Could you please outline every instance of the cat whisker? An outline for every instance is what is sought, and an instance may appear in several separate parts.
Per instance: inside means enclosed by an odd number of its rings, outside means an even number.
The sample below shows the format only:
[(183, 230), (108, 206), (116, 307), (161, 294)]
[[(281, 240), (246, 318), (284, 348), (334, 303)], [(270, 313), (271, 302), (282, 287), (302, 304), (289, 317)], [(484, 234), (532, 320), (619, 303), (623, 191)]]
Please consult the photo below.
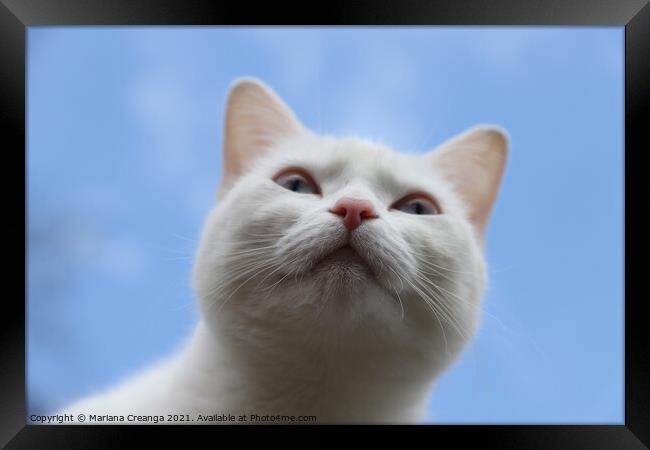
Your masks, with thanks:
[(172, 236), (176, 238), (184, 240), (190, 242), (194, 244), (198, 244), (200, 241), (196, 239), (183, 236), (176, 233), (171, 233)]
[(425, 255), (415, 252), (411, 251), (410, 254), (414, 256), (417, 260), (429, 266), (449, 272), (453, 273), (466, 274), (472, 274), (475, 272), (469, 271), (462, 271), (442, 266), (436, 264), (431, 262), (432, 255)]
[(444, 327), (436, 311), (435, 304), (426, 299), (429, 298), (416, 286), (411, 282), (407, 275), (404, 278), (411, 286), (433, 313), (439, 324), (442, 334), (445, 347), (445, 352), (448, 353), (448, 343)]
[(276, 249), (276, 245), (271, 245), (269, 246), (252, 248), (226, 252), (224, 252), (224, 257), (237, 257), (252, 254), (261, 253), (263, 254), (265, 250)]
[(218, 315), (223, 308), (238, 290), (256, 276), (259, 275), (259, 270), (264, 270), (265, 267), (256, 268), (256, 270), (253, 270), (253, 275), (237, 286), (220, 305), (215, 314), (217, 314)]
[(438, 307), (441, 314), (446, 320), (459, 334), (463, 339), (467, 340), (468, 338), (460, 323), (455, 319), (456, 315), (452, 310), (451, 312), (451, 307), (446, 301), (442, 301), (440, 297), (445, 298), (445, 296), (439, 292), (437, 294), (431, 291), (430, 288), (422, 284), (423, 279), (419, 278), (418, 284), (430, 294), (430, 297), (435, 303)]
[[(396, 289), (394, 289), (391, 284), (391, 287), (397, 296), (401, 309), (401, 319), (403, 322), (404, 318), (404, 306), (400, 296)], [(404, 287), (402, 278), (399, 275), (392, 267), (388, 266), (390, 270), (394, 273), (400, 282), (402, 291), (403, 291)]]
[(250, 239), (252, 240), (234, 241), (225, 241), (221, 244), (226, 247), (249, 246), (255, 244), (269, 244), (277, 241), (277, 239)]

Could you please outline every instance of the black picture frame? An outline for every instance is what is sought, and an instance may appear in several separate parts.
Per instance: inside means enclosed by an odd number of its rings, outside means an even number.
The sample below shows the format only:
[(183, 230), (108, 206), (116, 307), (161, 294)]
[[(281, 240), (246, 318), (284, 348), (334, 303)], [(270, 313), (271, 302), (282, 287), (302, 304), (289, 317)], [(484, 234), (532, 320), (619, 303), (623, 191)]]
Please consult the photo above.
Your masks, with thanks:
[[(650, 338), (642, 286), (643, 253), (648, 247), (641, 228), (646, 222), (642, 218), (643, 203), (641, 169), (643, 152), (650, 150), (648, 96), (650, 41), (650, 7), (647, 0), (574, 0), (570, 1), (464, 0), (431, 1), (419, 0), (337, 0), (319, 4), (288, 2), (282, 6), (274, 2), (241, 2), (145, 0), (139, 2), (116, 0), (110, 2), (94, 0), (0, 0), (0, 111), (4, 157), (11, 156), (11, 167), (25, 176), (22, 186), (9, 177), (13, 170), (5, 171), (4, 205), (24, 214), (2, 214), (6, 227), (4, 247), (26, 245), (26, 119), (25, 92), (26, 34), (28, 26), (87, 25), (515, 25), (625, 26), (625, 215), (625, 280), (625, 416), (623, 425), (478, 425), (458, 426), (440, 425), (407, 427), (419, 433), (434, 433), (435, 442), (461, 447), (472, 442), (500, 448), (636, 449), (650, 446)], [(172, 432), (214, 439), (215, 427), (69, 426), (26, 425), (25, 350), (26, 253), (22, 269), (24, 301), (16, 294), (3, 295), (0, 352), (0, 444), (9, 448), (110, 448), (129, 446), (137, 434), (146, 433), (147, 439), (168, 440)], [(16, 263), (4, 270), (5, 280), (19, 280), (21, 268)], [(218, 427), (236, 432), (239, 440), (248, 436), (248, 427)], [(290, 427), (293, 432), (313, 432), (316, 426)], [(378, 427), (372, 432), (382, 436), (386, 428)], [(286, 427), (265, 427), (264, 430), (278, 430)]]

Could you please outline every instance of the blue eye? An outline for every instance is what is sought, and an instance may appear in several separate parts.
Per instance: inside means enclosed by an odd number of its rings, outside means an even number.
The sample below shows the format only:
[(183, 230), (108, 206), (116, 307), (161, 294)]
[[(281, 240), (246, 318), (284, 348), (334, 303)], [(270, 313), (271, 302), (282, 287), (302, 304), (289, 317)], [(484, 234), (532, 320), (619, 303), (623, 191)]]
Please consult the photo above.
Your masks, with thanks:
[(410, 214), (417, 215), (433, 215), (440, 214), (440, 210), (436, 204), (430, 199), (423, 195), (415, 194), (407, 196), (395, 203), (391, 208), (397, 210)]
[(299, 173), (303, 171), (293, 170), (283, 172), (274, 178), (274, 181), (279, 185), (286, 189), (297, 193), (306, 194), (318, 194), (319, 190), (314, 181), (307, 174)]

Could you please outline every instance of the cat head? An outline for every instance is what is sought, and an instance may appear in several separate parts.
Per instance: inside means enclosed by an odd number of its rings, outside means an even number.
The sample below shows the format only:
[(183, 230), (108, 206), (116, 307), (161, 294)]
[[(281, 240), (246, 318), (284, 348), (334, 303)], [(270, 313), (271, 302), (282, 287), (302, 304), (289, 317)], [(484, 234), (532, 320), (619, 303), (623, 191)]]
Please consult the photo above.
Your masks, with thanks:
[(477, 127), (455, 137), (427, 154), (402, 154), (374, 142), (317, 135), (305, 128), (282, 100), (269, 88), (254, 79), (241, 79), (234, 84), (228, 97), (223, 146), (223, 174), (217, 202), (205, 226), (193, 277), (204, 319), (212, 329), (262, 349), (273, 339), (286, 340), (291, 345), (325, 349), (330, 342), (351, 350), (394, 352), (427, 361), (451, 360), (476, 329), (486, 277), (483, 247), (486, 226), (496, 198), (506, 158), (507, 142), (503, 131), (495, 127)]

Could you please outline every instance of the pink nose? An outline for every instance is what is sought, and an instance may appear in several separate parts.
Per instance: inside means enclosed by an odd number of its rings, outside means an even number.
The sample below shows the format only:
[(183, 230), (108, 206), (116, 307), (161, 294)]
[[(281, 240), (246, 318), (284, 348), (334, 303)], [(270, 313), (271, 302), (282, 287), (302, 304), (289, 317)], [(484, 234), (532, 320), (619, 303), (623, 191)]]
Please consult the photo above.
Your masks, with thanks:
[(338, 200), (334, 206), (329, 211), (342, 217), (346, 228), (351, 231), (359, 227), (363, 220), (378, 217), (374, 208), (371, 202), (367, 200), (350, 198), (345, 197)]

